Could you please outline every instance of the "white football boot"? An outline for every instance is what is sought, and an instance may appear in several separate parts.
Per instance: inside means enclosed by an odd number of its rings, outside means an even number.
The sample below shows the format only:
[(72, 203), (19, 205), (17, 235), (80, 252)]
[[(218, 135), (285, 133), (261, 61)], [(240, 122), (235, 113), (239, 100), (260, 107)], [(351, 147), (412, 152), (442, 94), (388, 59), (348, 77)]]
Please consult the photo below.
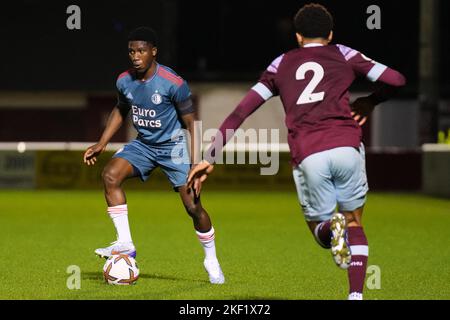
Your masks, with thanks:
[(331, 219), (331, 223), (330, 230), (332, 232), (331, 245), (331, 249), (332, 255), (336, 264), (342, 269), (346, 269), (350, 266), (351, 260), (351, 251), (347, 241), (347, 231), (346, 220), (344, 215), (340, 213), (334, 213)]
[(95, 254), (106, 259), (113, 255), (118, 254), (124, 254), (134, 258), (136, 257), (136, 251), (135, 247), (132, 242), (120, 242), (116, 241), (111, 243), (111, 246), (104, 248), (99, 248), (95, 250)]
[(210, 283), (215, 284), (222, 284), (225, 282), (225, 278), (220, 266), (220, 265), (217, 259), (205, 259), (204, 262), (204, 266), (209, 276)]

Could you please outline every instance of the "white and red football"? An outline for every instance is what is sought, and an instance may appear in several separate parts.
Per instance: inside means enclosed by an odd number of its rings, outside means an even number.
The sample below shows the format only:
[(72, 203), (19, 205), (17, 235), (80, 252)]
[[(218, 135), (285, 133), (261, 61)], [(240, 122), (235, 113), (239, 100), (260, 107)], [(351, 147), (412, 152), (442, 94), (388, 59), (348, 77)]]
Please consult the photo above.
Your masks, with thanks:
[(104, 265), (103, 269), (103, 273), (105, 281), (109, 284), (116, 285), (128, 285), (135, 284), (138, 279), (139, 275), (139, 269), (135, 259), (127, 255), (120, 254), (110, 256)]

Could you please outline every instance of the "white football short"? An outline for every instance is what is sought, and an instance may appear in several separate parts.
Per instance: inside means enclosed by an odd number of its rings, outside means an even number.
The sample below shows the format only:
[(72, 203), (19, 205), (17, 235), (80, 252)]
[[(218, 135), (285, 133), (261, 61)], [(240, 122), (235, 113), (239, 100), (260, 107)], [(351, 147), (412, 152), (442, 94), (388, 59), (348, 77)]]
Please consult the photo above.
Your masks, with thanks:
[(359, 149), (351, 147), (340, 147), (313, 154), (304, 159), (293, 171), (293, 175), (297, 190), (300, 203), (307, 221), (322, 221), (329, 220), (336, 209), (336, 204), (340, 212), (347, 211), (352, 211), (364, 205), (368, 188), (365, 164), (365, 151), (362, 143)]

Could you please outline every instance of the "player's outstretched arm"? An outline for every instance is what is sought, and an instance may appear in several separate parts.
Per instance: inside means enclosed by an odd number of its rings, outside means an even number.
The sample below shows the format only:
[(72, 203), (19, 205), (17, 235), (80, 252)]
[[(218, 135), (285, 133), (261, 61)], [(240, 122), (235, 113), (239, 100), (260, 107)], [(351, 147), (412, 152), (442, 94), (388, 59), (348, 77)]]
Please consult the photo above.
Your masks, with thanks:
[(216, 157), (221, 151), (228, 141), (232, 136), (226, 134), (227, 130), (234, 130), (238, 129), (245, 119), (261, 106), (266, 100), (257, 92), (251, 89), (234, 110), (224, 121), (221, 125), (210, 147), (206, 153), (204, 160), (192, 167), (188, 177), (188, 187), (193, 187), (197, 194), (200, 194), (202, 184), (213, 170)]
[(88, 165), (94, 165), (97, 160), (97, 156), (98, 156), (105, 150), (107, 145), (112, 137), (122, 125), (124, 117), (124, 112), (117, 107), (116, 106), (110, 114), (105, 128), (99, 142), (89, 147), (85, 152), (83, 158), (84, 163)]

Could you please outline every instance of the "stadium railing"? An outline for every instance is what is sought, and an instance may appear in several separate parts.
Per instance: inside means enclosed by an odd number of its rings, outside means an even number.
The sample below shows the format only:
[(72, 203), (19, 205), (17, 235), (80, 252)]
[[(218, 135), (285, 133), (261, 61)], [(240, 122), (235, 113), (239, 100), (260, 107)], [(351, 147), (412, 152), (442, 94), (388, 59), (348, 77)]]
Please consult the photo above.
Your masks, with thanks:
[[(0, 147), (0, 188), (7, 189), (27, 188), (46, 189), (65, 189), (102, 188), (101, 175), (102, 169), (114, 152), (121, 148), (126, 143), (110, 143), (107, 147), (105, 154), (100, 156), (96, 165), (88, 167), (82, 161), (83, 152), (94, 142), (1, 142)], [(438, 196), (450, 197), (450, 145), (432, 145), (428, 144), (420, 148), (411, 149), (397, 148), (380, 148), (368, 147), (366, 151), (366, 165), (370, 188), (374, 190), (419, 191)], [(249, 144), (229, 143), (224, 151), (234, 153), (235, 164), (216, 165), (215, 172), (210, 178), (206, 188), (213, 189), (246, 189), (285, 190), (296, 191), (292, 179), (292, 168), (290, 164), (289, 148), (287, 144)], [(144, 189), (157, 189), (168, 190), (170, 186), (165, 176), (157, 169), (147, 183), (143, 184), (137, 179), (131, 179), (127, 184), (129, 188)], [(248, 164), (250, 153), (258, 151), (271, 156), (275, 162), (275, 153), (279, 153), (276, 175), (261, 175), (261, 169), (270, 165), (261, 163)], [(247, 164), (237, 163), (238, 154), (243, 154)]]

